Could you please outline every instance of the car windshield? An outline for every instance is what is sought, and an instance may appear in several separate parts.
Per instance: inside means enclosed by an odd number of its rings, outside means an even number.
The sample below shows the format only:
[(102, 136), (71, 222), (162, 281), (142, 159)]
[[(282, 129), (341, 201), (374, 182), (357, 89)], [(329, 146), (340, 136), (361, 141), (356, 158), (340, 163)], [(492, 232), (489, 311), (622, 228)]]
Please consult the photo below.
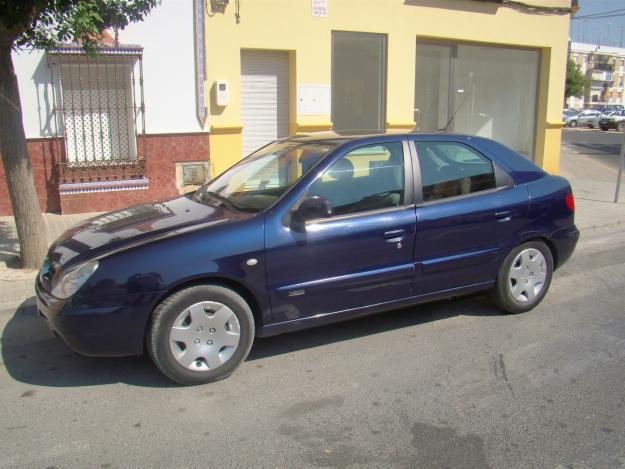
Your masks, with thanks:
[(322, 158), (336, 147), (336, 143), (315, 143), (287, 141), (273, 143), (262, 148), (222, 174), (212, 181), (204, 185), (191, 195), (192, 199), (200, 203), (225, 206), (231, 210), (251, 212), (259, 212), (272, 204), (289, 188)]

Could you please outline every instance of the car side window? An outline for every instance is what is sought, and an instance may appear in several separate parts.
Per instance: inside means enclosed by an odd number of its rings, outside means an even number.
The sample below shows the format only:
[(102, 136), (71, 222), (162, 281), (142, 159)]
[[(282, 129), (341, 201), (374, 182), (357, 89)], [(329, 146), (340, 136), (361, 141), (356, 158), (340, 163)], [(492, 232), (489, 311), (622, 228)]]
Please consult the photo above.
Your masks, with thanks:
[(424, 201), (430, 201), (463, 195), (496, 188), (496, 178), (492, 162), (488, 159), (466, 145), (455, 142), (416, 142)]
[(328, 200), (332, 205), (334, 215), (343, 215), (401, 206), (404, 202), (404, 173), (404, 155), (401, 141), (360, 147), (346, 154), (336, 161), (312, 184), (307, 193), (307, 197), (320, 196)]

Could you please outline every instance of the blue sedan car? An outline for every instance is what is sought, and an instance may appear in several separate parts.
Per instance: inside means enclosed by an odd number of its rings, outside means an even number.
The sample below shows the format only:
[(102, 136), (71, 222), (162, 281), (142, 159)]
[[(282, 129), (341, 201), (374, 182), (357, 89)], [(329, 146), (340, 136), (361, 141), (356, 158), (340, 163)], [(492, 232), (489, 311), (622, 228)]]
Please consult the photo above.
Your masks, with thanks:
[(168, 200), (134, 206), (95, 218), (64, 233), (52, 246), (36, 282), (38, 308), (56, 334), (74, 351), (89, 356), (141, 355), (145, 347), (160, 370), (172, 380), (185, 384), (206, 383), (229, 376), (248, 354), (255, 337), (263, 337), (438, 299), (485, 291), (503, 311), (514, 314), (530, 310), (545, 297), (554, 271), (571, 256), (580, 235), (574, 224), (574, 201), (569, 183), (563, 177), (549, 175), (522, 156), (498, 143), (484, 138), (442, 134), (365, 135), (355, 136), (326, 133), (286, 138), (263, 147), (193, 193)]

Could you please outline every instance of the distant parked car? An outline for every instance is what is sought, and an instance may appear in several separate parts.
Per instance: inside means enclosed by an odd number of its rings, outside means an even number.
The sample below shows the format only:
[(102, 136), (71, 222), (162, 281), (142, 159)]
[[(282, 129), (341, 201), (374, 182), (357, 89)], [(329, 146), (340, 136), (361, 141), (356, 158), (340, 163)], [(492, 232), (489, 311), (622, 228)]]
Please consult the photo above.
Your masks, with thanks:
[(625, 110), (625, 107), (621, 104), (607, 104), (603, 105), (595, 106), (591, 107), (592, 110), (597, 110), (604, 113), (608, 111), (620, 111)]
[(608, 110), (597, 116), (593, 116), (590, 120), (592, 124), (591, 126), (589, 122), (589, 126), (593, 127), (599, 127), (599, 120), (607, 118), (621, 111), (609, 110)]
[(602, 112), (595, 110), (585, 110), (576, 115), (570, 117), (565, 120), (565, 125), (570, 127), (585, 126), (589, 127), (593, 127), (594, 123), (592, 122), (592, 118), (599, 116)]
[(562, 120), (564, 123), (567, 119), (568, 118), (579, 114), (580, 111), (579, 110), (571, 109), (563, 109), (562, 116)]
[[(164, 375), (182, 384), (200, 384), (228, 377), (247, 356), (255, 337), (268, 336), (435, 300), (486, 291), (504, 312), (521, 313), (536, 307), (548, 292), (553, 272), (572, 255), (580, 234), (574, 224), (574, 198), (567, 179), (549, 174), (509, 148), (486, 138), (448, 134), (415, 134), (347, 136), (330, 132), (285, 138), (265, 146), (191, 194), (140, 205), (99, 216), (65, 232), (51, 247), (36, 281), (37, 307), (54, 332), (76, 351), (89, 356), (139, 355), (146, 350)], [(411, 359), (414, 353), (407, 349), (400, 359)], [(96, 363), (88, 362), (96, 374)]]
[(599, 119), (598, 124), (601, 130), (606, 131), (610, 129), (615, 129), (621, 132), (625, 131), (625, 110), (620, 110), (622, 111), (617, 111), (608, 116), (605, 116)]

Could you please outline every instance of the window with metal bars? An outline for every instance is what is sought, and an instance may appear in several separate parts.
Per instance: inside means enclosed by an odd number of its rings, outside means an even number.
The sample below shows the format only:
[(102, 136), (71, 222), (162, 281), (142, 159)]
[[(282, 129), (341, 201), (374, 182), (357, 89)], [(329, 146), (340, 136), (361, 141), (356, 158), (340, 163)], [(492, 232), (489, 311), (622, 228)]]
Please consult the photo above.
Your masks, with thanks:
[(138, 144), (138, 134), (145, 134), (145, 122), (143, 98), (143, 78), (141, 49), (106, 49), (93, 56), (89, 56), (74, 48), (55, 50), (51, 55), (53, 62), (51, 69), (58, 73), (59, 93), (56, 104), (58, 129), (64, 140), (65, 160), (60, 166), (61, 182), (75, 182), (91, 180), (129, 179), (145, 177), (145, 148)]

